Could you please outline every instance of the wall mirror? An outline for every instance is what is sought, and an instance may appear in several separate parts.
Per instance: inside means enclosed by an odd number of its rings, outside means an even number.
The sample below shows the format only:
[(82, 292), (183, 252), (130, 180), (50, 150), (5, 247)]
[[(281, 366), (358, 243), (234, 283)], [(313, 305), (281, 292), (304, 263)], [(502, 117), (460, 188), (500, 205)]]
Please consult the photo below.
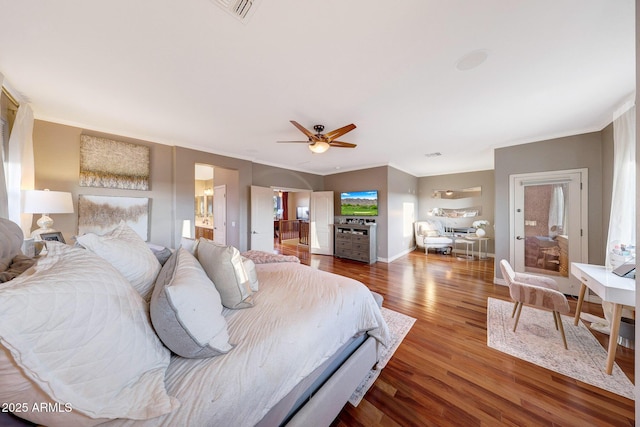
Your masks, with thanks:
[(213, 166), (204, 164), (195, 164), (195, 217), (196, 237), (203, 237), (212, 238), (213, 224), (213, 208), (214, 186), (214, 170)]
[(464, 198), (477, 197), (481, 196), (481, 186), (473, 187), (459, 189), (447, 189), (441, 190), (437, 189), (433, 190), (432, 194), (432, 198), (441, 199), (460, 199)]
[(455, 208), (435, 208), (428, 212), (428, 216), (433, 216), (453, 218), (471, 218), (483, 215), (482, 214), (482, 206), (471, 206), (473, 207)]

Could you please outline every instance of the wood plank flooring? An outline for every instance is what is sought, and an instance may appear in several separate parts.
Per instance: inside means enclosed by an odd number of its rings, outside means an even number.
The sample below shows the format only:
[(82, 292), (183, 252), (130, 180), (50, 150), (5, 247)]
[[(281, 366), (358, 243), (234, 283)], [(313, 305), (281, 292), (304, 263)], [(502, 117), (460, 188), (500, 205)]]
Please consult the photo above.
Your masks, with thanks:
[[(297, 255), (306, 265), (357, 279), (384, 296), (384, 306), (417, 318), (416, 323), (364, 399), (357, 408), (347, 404), (334, 422), (332, 427), (378, 426), (634, 426), (634, 401), (553, 372), (489, 348), (486, 344), (487, 297), (509, 299), (507, 287), (493, 284), (494, 260), (462, 261), (450, 256), (433, 254), (426, 257), (423, 251), (415, 251), (391, 263), (366, 264), (327, 256), (311, 255), (304, 249), (282, 246), (279, 250), (282, 254)], [(618, 346), (616, 362), (633, 382), (634, 373), (634, 351)], [(600, 304), (584, 303), (584, 310), (602, 317)], [(594, 333), (606, 349), (608, 335)], [(575, 299), (569, 302), (574, 313), (576, 303)]]

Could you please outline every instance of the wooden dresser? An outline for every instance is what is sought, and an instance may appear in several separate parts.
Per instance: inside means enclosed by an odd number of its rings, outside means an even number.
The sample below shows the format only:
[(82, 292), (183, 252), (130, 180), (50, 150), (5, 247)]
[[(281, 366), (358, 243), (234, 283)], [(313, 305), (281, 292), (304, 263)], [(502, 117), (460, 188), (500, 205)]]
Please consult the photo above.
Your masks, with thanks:
[(364, 262), (371, 264), (377, 262), (377, 253), (376, 224), (368, 224), (364, 225), (354, 224), (334, 224), (334, 255), (338, 257), (351, 259)]

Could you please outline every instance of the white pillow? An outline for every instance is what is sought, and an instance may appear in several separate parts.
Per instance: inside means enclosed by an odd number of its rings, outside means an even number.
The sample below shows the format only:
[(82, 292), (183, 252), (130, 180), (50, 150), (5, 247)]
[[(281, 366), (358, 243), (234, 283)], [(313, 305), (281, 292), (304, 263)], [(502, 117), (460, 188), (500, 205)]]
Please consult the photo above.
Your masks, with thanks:
[(259, 283), (256, 269), (254, 261), (246, 257), (242, 256), (242, 261), (246, 272), (248, 276), (251, 291), (256, 292), (259, 290)]
[[(31, 411), (17, 415), (35, 422), (43, 422), (49, 425), (70, 425), (76, 423), (75, 415), (83, 414), (91, 418), (120, 418), (147, 419), (171, 412), (179, 406), (179, 402), (166, 394), (164, 383), (165, 372), (170, 360), (170, 353), (162, 344), (154, 333), (147, 315), (147, 304), (115, 268), (89, 251), (50, 241), (47, 256), (40, 259), (34, 268), (0, 287), (0, 343), (9, 351), (15, 365), (8, 366), (5, 359), (3, 369), (14, 369), (17, 364), (25, 377), (23, 384), (17, 384), (15, 375), (0, 375), (0, 400), (7, 402), (27, 402), (39, 393), (34, 384), (52, 401), (70, 405), (74, 410), (70, 413), (61, 412), (44, 420)], [(81, 424), (92, 425), (87, 418)]]
[[(7, 409), (21, 417), (39, 425), (46, 425), (51, 427), (62, 426), (60, 427), (72, 426), (77, 427), (92, 426), (110, 420), (106, 418), (97, 419), (91, 418), (75, 410), (70, 403), (58, 403), (53, 400), (34, 382), (28, 377), (24, 375), (23, 371), (16, 363), (8, 349), (0, 344), (0, 402), (8, 404)], [(44, 405), (48, 408), (56, 408), (56, 411), (43, 411), (37, 410)]]
[(222, 314), (222, 306), (219, 293), (194, 256), (181, 247), (166, 262), (158, 276), (152, 298), (150, 311), (152, 322), (157, 334), (167, 347), (180, 356), (190, 358), (200, 358), (216, 356), (227, 352), (232, 349), (229, 340), (226, 321)]
[(77, 237), (77, 243), (90, 250), (109, 262), (127, 279), (146, 301), (150, 300), (154, 282), (161, 268), (160, 263), (143, 239), (122, 220), (115, 229), (104, 235), (98, 235), (90, 233)]
[(203, 238), (199, 238), (196, 250), (196, 255), (198, 260), (204, 269), (208, 276), (212, 281), (220, 294), (223, 305), (228, 308), (235, 309), (245, 308), (253, 306), (252, 293), (248, 275), (244, 267), (240, 253), (237, 249), (231, 246), (227, 246), (219, 245), (210, 240)]

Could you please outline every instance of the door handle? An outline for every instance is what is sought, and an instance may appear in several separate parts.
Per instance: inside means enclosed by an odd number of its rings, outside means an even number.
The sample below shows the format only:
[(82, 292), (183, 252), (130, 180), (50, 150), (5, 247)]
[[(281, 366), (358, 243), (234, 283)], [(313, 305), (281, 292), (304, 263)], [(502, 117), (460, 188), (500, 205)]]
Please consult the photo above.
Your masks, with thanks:
[(519, 240), (524, 240), (524, 238), (520, 236), (516, 236), (516, 239)]
[(260, 234), (255, 231), (252, 231), (252, 234)]

